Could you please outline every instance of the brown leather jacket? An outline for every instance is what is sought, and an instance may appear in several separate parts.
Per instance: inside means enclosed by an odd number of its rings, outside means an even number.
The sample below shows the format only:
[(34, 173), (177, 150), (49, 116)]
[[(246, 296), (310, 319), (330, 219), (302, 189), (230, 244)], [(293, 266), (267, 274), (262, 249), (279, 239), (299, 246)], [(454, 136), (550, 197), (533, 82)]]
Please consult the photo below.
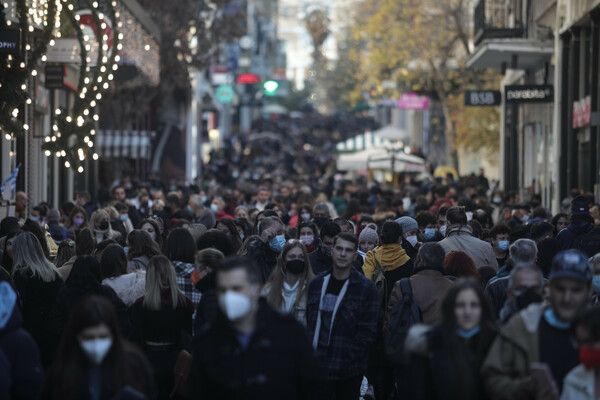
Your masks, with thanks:
[[(440, 270), (426, 267), (417, 269), (415, 274), (409, 278), (414, 298), (421, 312), (422, 322), (427, 325), (434, 325), (441, 322), (441, 303), (447, 292), (451, 288), (454, 283), (445, 277)], [(402, 299), (402, 293), (400, 287), (400, 283), (398, 280), (394, 285), (389, 302), (384, 322), (384, 333), (387, 332), (387, 326), (391, 312), (396, 304)]]

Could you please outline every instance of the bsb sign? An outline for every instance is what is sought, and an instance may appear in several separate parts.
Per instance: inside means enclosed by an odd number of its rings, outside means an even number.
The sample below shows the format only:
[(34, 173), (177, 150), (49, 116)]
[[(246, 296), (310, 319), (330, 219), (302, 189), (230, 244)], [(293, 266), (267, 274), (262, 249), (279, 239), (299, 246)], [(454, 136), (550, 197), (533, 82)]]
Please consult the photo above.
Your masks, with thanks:
[(521, 85), (517, 86), (505, 86), (505, 99), (507, 103), (545, 103), (554, 101), (554, 91), (552, 85)]
[(485, 90), (481, 91), (467, 90), (464, 94), (464, 106), (495, 106), (501, 104), (501, 92), (492, 90)]

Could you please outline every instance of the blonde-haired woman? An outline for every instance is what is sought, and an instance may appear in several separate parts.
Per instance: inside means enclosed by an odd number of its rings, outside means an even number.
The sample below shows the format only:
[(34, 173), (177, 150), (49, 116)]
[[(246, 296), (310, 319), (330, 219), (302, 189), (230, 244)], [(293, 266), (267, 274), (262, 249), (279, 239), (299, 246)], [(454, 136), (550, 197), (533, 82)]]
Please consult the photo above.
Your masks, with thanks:
[(154, 368), (155, 378), (159, 392), (157, 398), (168, 398), (173, 385), (173, 368), (178, 354), (180, 350), (189, 346), (192, 332), (192, 324), (193, 304), (178, 288), (175, 272), (170, 260), (166, 256), (159, 255), (151, 258), (146, 269), (146, 288), (144, 296), (138, 299), (131, 308), (131, 315), (134, 331), (134, 339), (141, 345)]
[(51, 362), (60, 339), (59, 334), (51, 329), (50, 314), (58, 294), (64, 283), (56, 267), (45, 257), (39, 241), (32, 232), (23, 232), (18, 234), (12, 239), (13, 275), (15, 285), (21, 297), (22, 303), (23, 327), (29, 331), (39, 346), (43, 366), (47, 367)]
[(314, 276), (307, 253), (305, 245), (298, 240), (292, 239), (286, 243), (282, 251), (281, 257), (278, 259), (276, 267), (271, 274), (263, 290), (263, 295), (271, 306), (283, 312), (292, 314), (302, 324), (306, 325), (306, 308), (308, 285)]
[(116, 240), (120, 239), (121, 234), (118, 232), (113, 230), (110, 223), (110, 217), (107, 211), (100, 209), (93, 213), (90, 219), (90, 228), (91, 228), (97, 243), (101, 243), (103, 240), (110, 239)]

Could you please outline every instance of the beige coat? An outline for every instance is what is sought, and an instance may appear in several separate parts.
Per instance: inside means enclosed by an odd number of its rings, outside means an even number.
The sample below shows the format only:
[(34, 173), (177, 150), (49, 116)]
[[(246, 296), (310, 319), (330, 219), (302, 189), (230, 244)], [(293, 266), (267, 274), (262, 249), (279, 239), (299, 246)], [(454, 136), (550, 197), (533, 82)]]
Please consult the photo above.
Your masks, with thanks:
[(478, 269), (485, 266), (491, 267), (497, 271), (498, 267), (497, 261), (490, 243), (481, 240), (473, 236), (470, 226), (451, 225), (448, 229), (445, 239), (438, 243), (444, 248), (446, 253), (459, 250), (463, 251), (470, 256)]

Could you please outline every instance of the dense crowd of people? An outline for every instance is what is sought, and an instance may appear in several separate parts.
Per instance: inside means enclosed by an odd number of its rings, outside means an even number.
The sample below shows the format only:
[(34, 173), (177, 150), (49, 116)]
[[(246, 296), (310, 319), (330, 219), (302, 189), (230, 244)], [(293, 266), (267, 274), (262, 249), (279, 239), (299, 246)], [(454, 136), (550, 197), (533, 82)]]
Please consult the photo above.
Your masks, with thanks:
[[(596, 399), (600, 393), (600, 219), (594, 197), (574, 190), (564, 204), (567, 212), (551, 215), (537, 195), (522, 203), (517, 193), (504, 193), (491, 186), (483, 174), (456, 181), (453, 177), (417, 184), (408, 177), (400, 187), (353, 185), (334, 175), (325, 180), (328, 160), (307, 157), (300, 166), (294, 160), (259, 176), (260, 185), (250, 184), (254, 177), (220, 180), (218, 167), (212, 180), (170, 188), (126, 182), (113, 186), (108, 201), (100, 202), (85, 191), (77, 192), (75, 201), (55, 207), (47, 203), (29, 204), (26, 193), (16, 193), (16, 215), (0, 220), (0, 398), (5, 399), (328, 399)], [(237, 165), (253, 169), (250, 158), (237, 160)], [(289, 174), (299, 168), (306, 172), (295, 181)]]

